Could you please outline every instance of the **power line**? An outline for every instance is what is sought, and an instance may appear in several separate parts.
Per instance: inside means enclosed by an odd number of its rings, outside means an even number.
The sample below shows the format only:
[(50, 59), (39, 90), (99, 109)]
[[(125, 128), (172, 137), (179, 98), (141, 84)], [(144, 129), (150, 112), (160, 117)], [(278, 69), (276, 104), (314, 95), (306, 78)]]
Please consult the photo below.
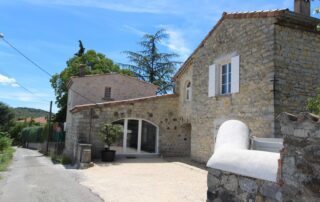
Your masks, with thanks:
[(35, 62), (29, 58), (29, 57), (24, 54), (12, 44), (9, 42), (4, 38), (1, 39), (17, 52), (26, 59), (42, 71), (50, 77), (52, 77), (52, 75), (47, 71)]
[[(3, 35), (0, 35), (0, 38), (12, 48), (22, 56), (35, 66), (46, 74), (51, 78), (53, 75), (51, 74), (46, 70), (39, 65), (17, 48), (11, 43), (5, 39), (4, 39)], [(93, 103), (97, 106), (100, 107), (97, 103), (88, 98), (70, 87), (69, 89), (78, 95), (91, 103)]]
[[(34, 92), (30, 90), (26, 87), (17, 81), (15, 79), (15, 84), (16, 84), (23, 89), (29, 93), (33, 95), (34, 95), (39, 98), (46, 103), (50, 101), (44, 99), (41, 97), (40, 97)], [(8, 74), (2, 70), (1, 69), (2, 74), (6, 75), (8, 77), (14, 78)]]

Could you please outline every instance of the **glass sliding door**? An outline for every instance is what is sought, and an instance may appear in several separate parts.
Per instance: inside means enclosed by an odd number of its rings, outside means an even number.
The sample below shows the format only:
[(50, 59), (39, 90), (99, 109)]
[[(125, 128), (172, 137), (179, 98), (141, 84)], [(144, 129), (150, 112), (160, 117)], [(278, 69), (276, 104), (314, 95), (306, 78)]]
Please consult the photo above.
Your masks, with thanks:
[(142, 121), (141, 141), (141, 153), (156, 153), (156, 149), (157, 133), (157, 128), (153, 125), (150, 123), (143, 120)]
[(139, 120), (133, 120), (129, 119), (128, 121), (127, 132), (126, 149), (126, 153), (138, 153), (138, 139), (139, 129)]

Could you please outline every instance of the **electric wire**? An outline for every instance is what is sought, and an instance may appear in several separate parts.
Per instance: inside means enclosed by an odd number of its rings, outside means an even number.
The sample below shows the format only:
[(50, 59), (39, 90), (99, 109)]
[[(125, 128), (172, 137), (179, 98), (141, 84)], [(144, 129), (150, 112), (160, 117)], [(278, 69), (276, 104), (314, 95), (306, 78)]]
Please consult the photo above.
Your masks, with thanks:
[[(44, 103), (51, 102), (47, 100), (46, 100), (38, 95), (34, 92), (30, 90), (26, 87), (20, 83), (19, 83), (16, 79), (14, 83), (15, 84), (19, 85), (17, 86), (23, 89), (27, 92), (41, 99)], [(0, 72), (2, 74), (5, 76), (13, 78), (13, 77), (9, 75), (9, 74), (5, 72), (1, 69)], [(43, 103), (43, 102), (37, 102), (39, 103)]]
[[(3, 41), (12, 48), (18, 53), (31, 63), (36, 67), (46, 74), (51, 78), (53, 75), (48, 72), (48, 71), (44, 69), (46, 68), (43, 68), (38, 64), (30, 58), (17, 48), (11, 43), (7, 40), (3, 38), (2, 39)], [(69, 89), (81, 97), (100, 108), (100, 106), (95, 102), (78, 92), (70, 87)]]

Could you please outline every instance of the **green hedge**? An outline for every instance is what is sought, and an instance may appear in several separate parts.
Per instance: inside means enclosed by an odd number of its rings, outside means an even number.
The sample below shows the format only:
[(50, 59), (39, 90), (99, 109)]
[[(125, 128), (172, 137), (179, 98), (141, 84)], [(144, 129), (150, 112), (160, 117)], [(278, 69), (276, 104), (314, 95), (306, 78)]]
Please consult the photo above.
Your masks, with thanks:
[(40, 143), (44, 141), (45, 139), (43, 132), (44, 128), (41, 126), (32, 126), (34, 127), (30, 127), (24, 128), (21, 132), (21, 138), (22, 142), (36, 143)]

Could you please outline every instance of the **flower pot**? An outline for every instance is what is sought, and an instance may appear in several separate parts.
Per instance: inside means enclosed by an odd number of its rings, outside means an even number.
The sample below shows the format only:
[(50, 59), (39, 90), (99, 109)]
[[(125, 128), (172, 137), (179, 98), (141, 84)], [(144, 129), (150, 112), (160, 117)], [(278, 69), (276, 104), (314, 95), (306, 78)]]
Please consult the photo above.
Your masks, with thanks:
[(115, 152), (117, 151), (113, 150), (111, 150), (105, 149), (107, 150), (102, 150), (101, 153), (101, 160), (104, 162), (113, 162), (115, 158)]

